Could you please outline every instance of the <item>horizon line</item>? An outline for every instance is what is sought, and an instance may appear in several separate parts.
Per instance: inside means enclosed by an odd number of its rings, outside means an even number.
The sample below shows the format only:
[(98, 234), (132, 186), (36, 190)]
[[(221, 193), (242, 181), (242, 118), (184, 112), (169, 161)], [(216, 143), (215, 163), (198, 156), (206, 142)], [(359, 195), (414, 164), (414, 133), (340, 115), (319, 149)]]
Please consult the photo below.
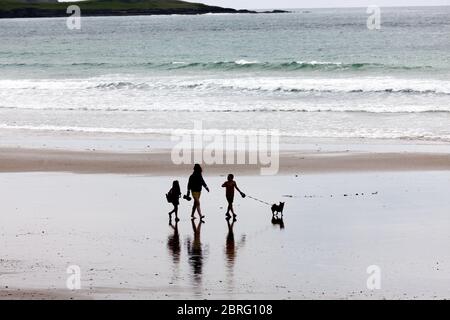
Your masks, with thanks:
[[(297, 8), (289, 7), (269, 7), (261, 8), (263, 7), (253, 8), (249, 7), (245, 8), (234, 8), (232, 9), (240, 10), (244, 9), (255, 10), (273, 10), (280, 9), (287, 10), (316, 9), (355, 9), (366, 8), (370, 6), (345, 6), (337, 7), (331, 6), (327, 7), (325, 6), (323, 7), (295, 7)], [(450, 4), (445, 4), (441, 5), (409, 5), (405, 6), (399, 5), (381, 5), (377, 7), (384, 8), (415, 8), (442, 7), (450, 7)], [(86, 0), (84, 1), (88, 1), (90, 0)]]
[[(238, 10), (243, 10), (247, 9), (252, 10), (273, 10), (282, 9), (286, 10), (289, 9), (293, 10), (300, 9), (334, 9), (349, 8), (349, 9), (353, 8), (357, 9), (358, 8), (366, 8), (370, 6), (340, 6), (338, 7), (334, 6), (312, 7), (245, 7), (239, 8), (209, 4), (200, 1), (198, 2), (194, 0), (193, 1), (187, 0), (183, 0), (181, 1), (192, 3), (201, 3), (206, 5)], [(438, 5), (381, 5), (378, 7), (393, 8), (424, 7), (424, 8), (429, 7), (450, 7), (450, 4), (440, 4)], [(96, 1), (94, 0), (56, 0), (60, 3), (73, 2), (79, 2)], [(371, 4), (374, 5), (376, 4)]]

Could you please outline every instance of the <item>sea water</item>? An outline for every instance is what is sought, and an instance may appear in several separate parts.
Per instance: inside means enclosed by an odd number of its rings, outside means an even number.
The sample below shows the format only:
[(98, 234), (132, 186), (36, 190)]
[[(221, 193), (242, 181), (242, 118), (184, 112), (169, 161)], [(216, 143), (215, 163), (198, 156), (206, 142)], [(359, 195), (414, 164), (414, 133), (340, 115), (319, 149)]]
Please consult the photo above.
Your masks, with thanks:
[(28, 19), (0, 19), (0, 129), (49, 133), (74, 132), (144, 135), (172, 133), (174, 129), (192, 130), (195, 120), (203, 120), (203, 129), (276, 129), (287, 138), (342, 138), (450, 141), (450, 7), (416, 7), (412, 8), (381, 8), (381, 30), (368, 30), (366, 8), (296, 10), (286, 14), (264, 14), (114, 17), (82, 17), (81, 30), (68, 30), (64, 18)]

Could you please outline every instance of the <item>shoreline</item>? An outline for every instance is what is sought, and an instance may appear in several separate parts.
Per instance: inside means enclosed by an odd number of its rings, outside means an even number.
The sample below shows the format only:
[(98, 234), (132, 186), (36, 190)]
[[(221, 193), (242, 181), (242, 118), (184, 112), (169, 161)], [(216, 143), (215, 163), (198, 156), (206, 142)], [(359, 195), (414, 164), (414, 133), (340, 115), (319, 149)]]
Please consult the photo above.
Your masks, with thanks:
[[(177, 165), (172, 162), (169, 148), (147, 152), (78, 151), (68, 150), (44, 149), (0, 148), (0, 172), (4, 173), (23, 172), (66, 172), (92, 174), (147, 174), (157, 176), (186, 173), (191, 170), (192, 164)], [(281, 151), (279, 159), (279, 174), (328, 173), (338, 172), (403, 171), (450, 171), (450, 154), (444, 153), (398, 152), (322, 152), (300, 151)], [(203, 165), (209, 173), (224, 174), (230, 171), (241, 174), (252, 175), (260, 174), (260, 169), (269, 166), (244, 164), (221, 164)]]

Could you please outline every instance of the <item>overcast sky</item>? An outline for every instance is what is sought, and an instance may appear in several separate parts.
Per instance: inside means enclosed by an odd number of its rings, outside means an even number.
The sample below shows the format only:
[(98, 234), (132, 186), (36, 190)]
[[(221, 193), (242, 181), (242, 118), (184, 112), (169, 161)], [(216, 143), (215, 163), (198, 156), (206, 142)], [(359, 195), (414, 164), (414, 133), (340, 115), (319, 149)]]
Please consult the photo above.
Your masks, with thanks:
[(202, 0), (187, 0), (193, 2), (200, 2), (213, 5), (236, 8), (247, 8), (251, 9), (260, 8), (308, 8), (331, 7), (366, 7), (370, 5), (387, 6), (415, 6), (450, 5), (450, 0)]

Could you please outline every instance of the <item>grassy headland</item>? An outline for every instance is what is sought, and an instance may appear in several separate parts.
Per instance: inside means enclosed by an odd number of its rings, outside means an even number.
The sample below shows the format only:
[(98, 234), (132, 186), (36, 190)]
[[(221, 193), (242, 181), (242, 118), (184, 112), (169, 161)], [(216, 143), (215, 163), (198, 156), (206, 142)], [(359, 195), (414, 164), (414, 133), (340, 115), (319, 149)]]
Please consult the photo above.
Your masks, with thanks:
[(93, 0), (74, 2), (59, 2), (55, 0), (0, 0), (0, 18), (46, 17), (64, 17), (68, 16), (66, 11), (68, 6), (73, 4), (80, 7), (83, 16), (112, 16), (135, 15), (186, 14), (226, 13), (255, 13), (257, 12), (246, 10), (237, 10), (229, 8), (224, 8), (216, 6), (211, 6), (200, 3), (194, 3), (176, 0)]

